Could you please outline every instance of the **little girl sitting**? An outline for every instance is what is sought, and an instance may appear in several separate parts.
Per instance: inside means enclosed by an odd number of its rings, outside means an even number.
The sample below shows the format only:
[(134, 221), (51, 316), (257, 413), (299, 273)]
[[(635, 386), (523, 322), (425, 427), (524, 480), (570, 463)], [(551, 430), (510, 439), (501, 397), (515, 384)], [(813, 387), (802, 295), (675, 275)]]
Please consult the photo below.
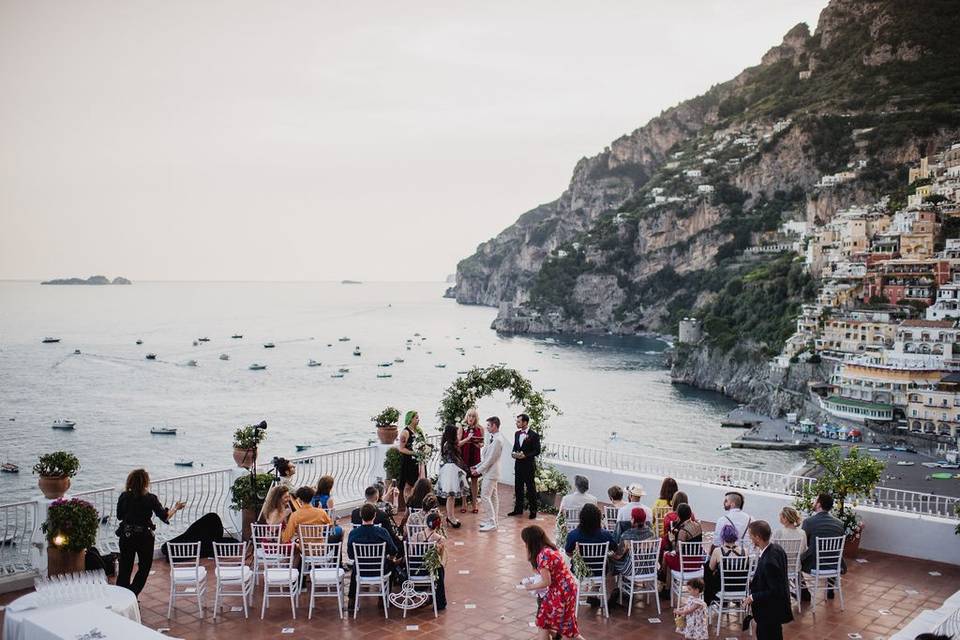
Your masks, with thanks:
[(703, 599), (704, 585), (703, 579), (695, 578), (686, 582), (689, 594), (686, 598), (684, 606), (674, 611), (677, 624), (677, 632), (683, 634), (684, 640), (708, 640), (707, 606)]

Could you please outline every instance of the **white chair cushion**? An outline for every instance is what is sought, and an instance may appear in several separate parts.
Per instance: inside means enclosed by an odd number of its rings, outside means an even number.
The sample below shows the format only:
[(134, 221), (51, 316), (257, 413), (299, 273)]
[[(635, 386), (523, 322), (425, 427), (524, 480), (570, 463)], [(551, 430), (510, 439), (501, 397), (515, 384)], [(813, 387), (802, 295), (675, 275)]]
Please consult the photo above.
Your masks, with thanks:
[(310, 571), (310, 577), (313, 582), (334, 584), (342, 580), (345, 574), (344, 570), (340, 568), (315, 568)]
[(378, 584), (382, 582), (386, 582), (389, 578), (389, 575), (384, 575), (383, 577), (373, 576), (363, 577), (365, 576), (360, 576), (358, 582), (364, 584)]
[(840, 575), (839, 569), (824, 570), (812, 569), (809, 574), (813, 576), (828, 577), (835, 577)]
[(291, 583), (299, 579), (299, 569), (294, 569), (269, 568), (265, 570), (265, 579), (268, 584), (284, 584)]
[(243, 566), (241, 567), (220, 567), (216, 569), (216, 575), (219, 580), (236, 582), (241, 581), (245, 582), (253, 578), (253, 573), (249, 566)]
[(206, 567), (202, 566), (195, 568), (174, 568), (173, 573), (174, 582), (178, 584), (185, 583), (192, 583), (196, 581), (203, 581), (206, 577)]
[[(684, 570), (682, 573), (683, 579), (688, 580), (695, 578), (703, 578), (704, 574), (702, 569), (698, 570)], [(672, 571), (673, 579), (676, 580), (680, 580), (681, 576), (681, 571)]]

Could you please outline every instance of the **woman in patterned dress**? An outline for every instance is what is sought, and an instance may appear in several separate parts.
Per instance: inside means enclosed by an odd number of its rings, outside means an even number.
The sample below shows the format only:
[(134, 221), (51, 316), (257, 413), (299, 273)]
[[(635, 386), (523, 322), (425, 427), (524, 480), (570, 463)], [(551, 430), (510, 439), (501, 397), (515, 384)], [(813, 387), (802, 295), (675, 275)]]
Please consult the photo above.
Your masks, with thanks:
[(541, 630), (540, 637), (544, 640), (550, 640), (557, 636), (582, 639), (579, 630), (576, 617), (577, 601), (577, 582), (563, 560), (562, 555), (555, 545), (549, 540), (541, 527), (533, 525), (522, 529), (521, 536), (526, 546), (528, 559), (531, 565), (539, 573), (539, 578), (522, 585), (522, 589), (536, 591), (546, 589), (546, 593), (541, 600), (539, 610), (536, 617), (536, 626)]
[[(465, 469), (470, 469), (478, 465), (481, 460), (481, 447), (484, 440), (483, 430), (479, 422), (479, 415), (476, 407), (471, 407), (466, 413), (464, 423), (459, 426), (457, 434), (457, 442)], [(473, 506), (472, 513), (478, 513), (478, 477), (470, 474), (470, 494)], [(466, 499), (462, 503), (461, 513), (466, 513)]]

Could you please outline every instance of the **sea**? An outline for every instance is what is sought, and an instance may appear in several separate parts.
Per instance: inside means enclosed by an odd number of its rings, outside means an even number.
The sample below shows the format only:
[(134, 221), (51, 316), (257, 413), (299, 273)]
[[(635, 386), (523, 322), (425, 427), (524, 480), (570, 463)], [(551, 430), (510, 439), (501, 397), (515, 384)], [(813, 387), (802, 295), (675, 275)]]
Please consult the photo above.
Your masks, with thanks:
[[(72, 485), (79, 490), (121, 485), (129, 470), (143, 466), (157, 479), (189, 472), (173, 464), (179, 459), (192, 460), (194, 472), (232, 466), (231, 434), (238, 426), (267, 420), (268, 428), (260, 459), (295, 455), (295, 445), (311, 445), (310, 453), (365, 445), (377, 436), (370, 418), (386, 406), (418, 411), (427, 430), (440, 428), (435, 414), (444, 391), (462, 370), (499, 363), (519, 370), (558, 405), (563, 414), (550, 419), (547, 439), (603, 449), (788, 472), (801, 462), (800, 454), (716, 449), (737, 434), (719, 426), (722, 418), (736, 404), (721, 395), (671, 383), (664, 361), (665, 341), (638, 337), (588, 336), (555, 338), (499, 335), (490, 328), (496, 309), (462, 305), (441, 296), (447, 285), (441, 282), (344, 284), (337, 282), (140, 282), (127, 286), (42, 286), (37, 282), (0, 281), (0, 460), (20, 465), (20, 474), (0, 474), (0, 503), (36, 497), (36, 478), (30, 473), (39, 453), (68, 450), (80, 457), (81, 470)], [(521, 407), (511, 406), (506, 392), (483, 399), (478, 407), (482, 417), (499, 415), (508, 434)], [(76, 421), (75, 431), (55, 430), (50, 426), (56, 418)], [(151, 427), (176, 427), (176, 436), (150, 435)], [(46, 336), (60, 338), (59, 343), (41, 343)], [(266, 370), (249, 370), (253, 363), (266, 365)], [(332, 377), (341, 368), (350, 369), (341, 377)]]

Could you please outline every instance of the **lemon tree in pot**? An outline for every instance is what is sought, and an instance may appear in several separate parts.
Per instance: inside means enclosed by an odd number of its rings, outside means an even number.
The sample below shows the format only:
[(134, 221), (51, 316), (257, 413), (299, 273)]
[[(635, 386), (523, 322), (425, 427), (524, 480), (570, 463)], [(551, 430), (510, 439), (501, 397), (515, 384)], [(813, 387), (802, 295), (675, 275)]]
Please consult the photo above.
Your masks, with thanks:
[(69, 489), (71, 482), (70, 478), (74, 477), (80, 469), (80, 464), (78, 458), (69, 452), (60, 451), (41, 455), (33, 469), (34, 473), (40, 476), (38, 482), (40, 490), (47, 499), (61, 498)]
[(397, 423), (400, 416), (399, 410), (392, 406), (388, 406), (378, 414), (370, 419), (376, 424), (378, 440), (383, 444), (393, 444), (396, 440), (398, 433), (398, 428)]
[(95, 544), (99, 525), (99, 514), (89, 502), (78, 498), (53, 500), (48, 509), (46, 521), (40, 526), (48, 543), (48, 572), (49, 576), (84, 571), (86, 550)]
[(265, 429), (257, 425), (246, 425), (235, 430), (233, 442), (233, 457), (236, 464), (240, 467), (248, 469), (255, 463), (257, 446), (262, 442), (266, 435)]

